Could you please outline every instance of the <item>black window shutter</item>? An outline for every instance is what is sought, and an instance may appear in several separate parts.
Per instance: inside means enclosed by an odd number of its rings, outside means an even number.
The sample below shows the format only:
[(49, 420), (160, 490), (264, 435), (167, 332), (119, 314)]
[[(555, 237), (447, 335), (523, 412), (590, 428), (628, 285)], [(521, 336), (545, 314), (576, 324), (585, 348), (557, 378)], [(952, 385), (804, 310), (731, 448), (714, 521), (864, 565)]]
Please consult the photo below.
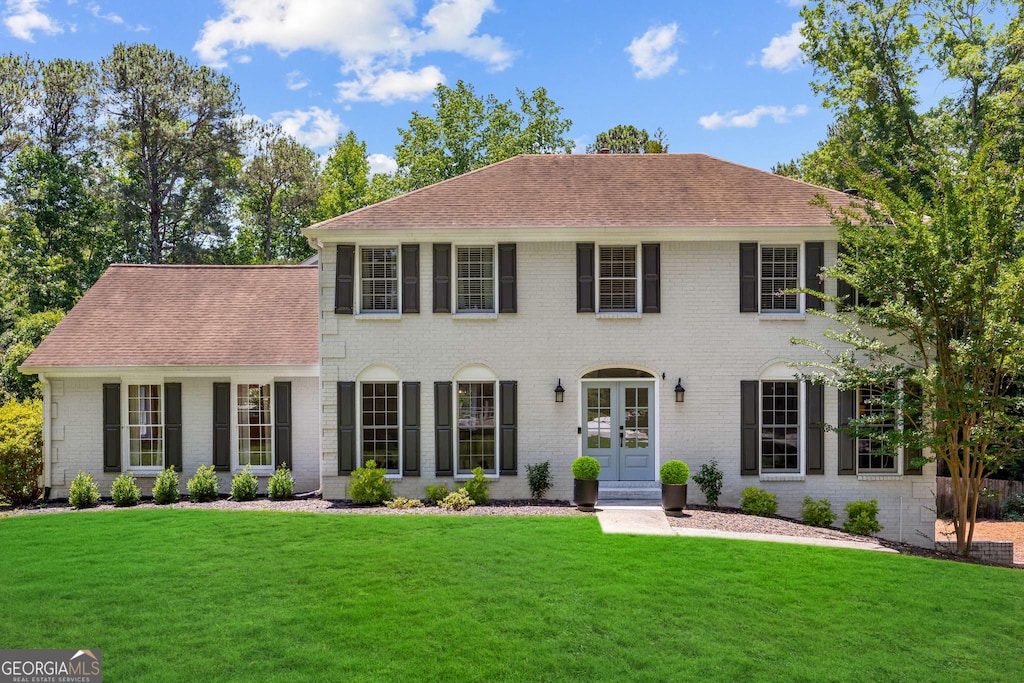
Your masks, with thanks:
[[(841, 303), (836, 307), (840, 310), (848, 310), (855, 302), (854, 289), (850, 284), (843, 280), (837, 278), (837, 297)], [(838, 256), (841, 260), (846, 251), (840, 243), (837, 250)]]
[(121, 471), (121, 431), (120, 384), (103, 384), (102, 398), (103, 406), (103, 470), (110, 472)]
[(164, 383), (164, 392), (165, 469), (172, 467), (178, 472), (182, 472), (182, 416), (181, 383)]
[(350, 315), (354, 313), (355, 246), (342, 244), (337, 246), (335, 289), (335, 313)]
[(420, 476), (420, 453), (421, 439), (420, 416), (420, 382), (402, 382), (403, 413), (403, 438), (402, 442), (403, 454), (403, 476)]
[(337, 439), (338, 475), (349, 475), (356, 467), (356, 418), (357, 412), (356, 383), (352, 381), (338, 381), (337, 386)]
[(740, 312), (759, 312), (758, 297), (758, 243), (739, 243), (739, 284)]
[(274, 389), (274, 464), (275, 468), (283, 466), (288, 466), (294, 469), (294, 464), (292, 454), (292, 399), (291, 382), (274, 382)]
[(595, 313), (595, 288), (594, 257), (595, 245), (591, 243), (577, 243), (576, 247), (577, 255), (577, 312)]
[(824, 460), (824, 385), (806, 383), (807, 400), (806, 453), (806, 475), (816, 475), (825, 473)]
[(434, 386), (435, 412), (435, 475), (440, 476), (449, 476), (453, 474), (453, 451), (454, 435), (452, 414), (453, 410), (452, 382), (435, 382)]
[[(918, 446), (912, 447), (904, 447), (904, 454), (903, 473), (906, 475), (923, 475), (923, 465), (912, 466), (913, 460), (922, 457), (922, 449)], [(922, 413), (918, 405), (904, 418), (904, 429), (909, 430), (921, 427)], [(921, 388), (918, 384), (909, 382), (904, 386), (904, 391), (914, 395), (915, 400), (920, 400)]]
[(516, 244), (498, 244), (498, 266), (499, 282), (498, 313), (517, 313), (516, 253)]
[(230, 383), (218, 383), (213, 384), (214, 401), (213, 410), (213, 465), (216, 470), (225, 471), (230, 470), (230, 445), (231, 387)]
[(642, 312), (647, 313), (660, 313), (660, 244), (656, 243), (642, 244), (642, 262), (643, 276), (642, 289), (643, 301)]
[(838, 433), (839, 444), (838, 449), (838, 475), (856, 475), (856, 440), (848, 431), (843, 430), (849, 426), (850, 420), (854, 418), (856, 406), (856, 392), (851, 390), (839, 390), (838, 425), (840, 429)]
[(500, 435), (500, 475), (517, 475), (517, 381), (501, 381), (499, 385)]
[(741, 475), (757, 475), (759, 471), (758, 464), (758, 432), (759, 418), (758, 413), (759, 403), (759, 381), (741, 381)]
[(451, 244), (433, 244), (433, 313), (451, 313), (451, 308), (450, 296), (451, 284)]
[[(821, 270), (824, 266), (824, 242), (806, 242), (805, 247), (805, 285), (807, 289), (824, 293), (824, 282), (820, 275)], [(816, 296), (807, 294), (805, 298), (805, 309), (823, 310), (824, 306), (823, 300)]]
[(402, 293), (401, 313), (419, 313), (420, 298), (419, 275), (419, 244), (402, 244), (401, 249)]

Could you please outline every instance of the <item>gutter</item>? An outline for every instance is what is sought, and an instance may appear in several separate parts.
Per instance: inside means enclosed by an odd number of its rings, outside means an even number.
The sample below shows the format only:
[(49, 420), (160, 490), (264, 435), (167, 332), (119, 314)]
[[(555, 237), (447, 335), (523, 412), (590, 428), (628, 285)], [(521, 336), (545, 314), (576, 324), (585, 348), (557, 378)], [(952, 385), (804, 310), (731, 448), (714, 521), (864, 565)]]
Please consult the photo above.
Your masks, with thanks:
[(43, 500), (48, 501), (50, 496), (52, 479), (51, 464), (51, 435), (52, 431), (50, 423), (51, 417), (51, 385), (44, 372), (38, 372), (37, 376), (43, 388), (43, 400), (42, 404), (43, 418), (43, 432), (42, 436), (43, 444), (42, 454), (43, 460)]

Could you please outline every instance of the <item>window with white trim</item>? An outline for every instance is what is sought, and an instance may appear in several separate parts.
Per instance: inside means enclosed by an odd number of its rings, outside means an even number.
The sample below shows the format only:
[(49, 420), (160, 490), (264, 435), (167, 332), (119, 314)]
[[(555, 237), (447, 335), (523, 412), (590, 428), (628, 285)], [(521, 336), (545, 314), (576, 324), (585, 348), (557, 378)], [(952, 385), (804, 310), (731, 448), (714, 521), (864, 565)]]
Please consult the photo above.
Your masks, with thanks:
[(400, 466), (398, 382), (363, 382), (361, 386), (362, 413), (361, 430), (361, 463), (364, 468), (368, 461), (373, 460), (378, 468), (386, 470), (388, 474), (400, 474)]
[(638, 283), (637, 250), (636, 246), (601, 246), (598, 250), (598, 312), (634, 312), (638, 310), (637, 301)]
[(800, 248), (796, 246), (760, 246), (760, 311), (767, 312), (799, 313), (799, 295), (794, 292), (784, 292), (800, 287), (799, 268), (799, 256)]
[(481, 467), (487, 474), (496, 474), (496, 431), (495, 427), (496, 407), (496, 382), (457, 382), (457, 416), (458, 420), (457, 467), (457, 474), (470, 474), (475, 467)]
[(794, 380), (778, 381), (763, 381), (761, 383), (761, 424), (760, 457), (762, 473), (800, 473), (800, 446), (801, 414), (800, 383)]
[(237, 384), (237, 408), (238, 466), (243, 468), (247, 466), (256, 467), (273, 467), (273, 434), (271, 404), (271, 384)]
[(875, 386), (865, 386), (857, 389), (856, 418), (865, 419), (872, 429), (878, 431), (878, 437), (870, 436), (857, 437), (857, 468), (859, 473), (897, 473), (897, 459), (895, 454), (885, 448), (884, 434), (896, 427), (893, 413), (881, 403), (883, 388)]
[(456, 313), (475, 313), (484, 312), (491, 313), (495, 311), (494, 266), (494, 247), (486, 246), (484, 247), (456, 247)]
[(399, 267), (398, 246), (392, 247), (360, 247), (360, 312), (381, 313), (399, 313)]
[(157, 384), (128, 385), (128, 414), (129, 462), (131, 467), (147, 468), (146, 467), (162, 468), (164, 463), (164, 434), (162, 400), (162, 385)]

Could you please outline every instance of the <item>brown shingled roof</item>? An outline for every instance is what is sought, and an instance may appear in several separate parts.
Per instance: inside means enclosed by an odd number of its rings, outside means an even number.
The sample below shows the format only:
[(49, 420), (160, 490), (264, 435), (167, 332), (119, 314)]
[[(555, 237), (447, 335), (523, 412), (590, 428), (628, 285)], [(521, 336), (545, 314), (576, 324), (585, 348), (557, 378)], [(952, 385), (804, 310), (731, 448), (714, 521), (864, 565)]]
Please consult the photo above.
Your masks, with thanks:
[(750, 227), (806, 227), (831, 225), (828, 214), (822, 207), (808, 205), (817, 194), (822, 194), (833, 204), (847, 205), (850, 199), (845, 194), (701, 154), (587, 155), (521, 155), (480, 169), (314, 225), (312, 229), (498, 228), (531, 227), (698, 227), (721, 226)]
[(26, 368), (79, 367), (262, 365), (317, 365), (319, 348), (318, 271), (317, 266), (168, 266), (113, 264), (22, 365)]

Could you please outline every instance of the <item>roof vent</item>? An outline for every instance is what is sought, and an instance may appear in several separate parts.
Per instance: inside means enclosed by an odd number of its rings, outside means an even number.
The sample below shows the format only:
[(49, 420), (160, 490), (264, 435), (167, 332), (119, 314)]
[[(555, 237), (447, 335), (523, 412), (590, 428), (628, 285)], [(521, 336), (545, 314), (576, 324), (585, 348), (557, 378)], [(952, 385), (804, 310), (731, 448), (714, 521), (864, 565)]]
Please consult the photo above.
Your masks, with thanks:
[(860, 193), (859, 189), (855, 188), (847, 188), (843, 190), (844, 195), (845, 194), (852, 197), (859, 197)]
[(605, 146), (598, 149), (598, 154), (611, 154), (611, 151), (609, 147)]

